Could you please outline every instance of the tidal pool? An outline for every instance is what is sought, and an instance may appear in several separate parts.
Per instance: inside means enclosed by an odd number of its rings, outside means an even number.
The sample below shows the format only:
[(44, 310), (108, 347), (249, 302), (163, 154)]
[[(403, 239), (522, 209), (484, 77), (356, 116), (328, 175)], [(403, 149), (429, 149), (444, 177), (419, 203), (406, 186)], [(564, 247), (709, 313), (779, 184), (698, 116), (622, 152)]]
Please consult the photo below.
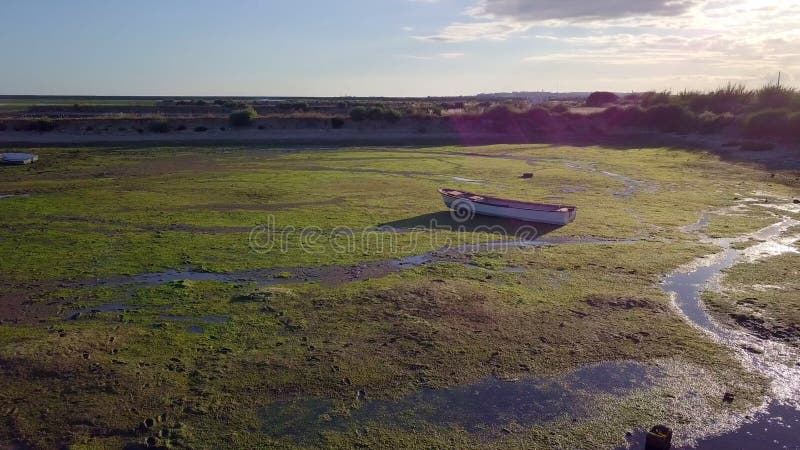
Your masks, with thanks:
[(473, 433), (496, 434), (509, 432), (508, 427), (515, 423), (524, 426), (550, 422), (566, 417), (578, 419), (589, 417), (593, 406), (605, 396), (623, 396), (637, 389), (650, 387), (663, 374), (659, 368), (631, 361), (605, 363), (584, 367), (559, 377), (528, 377), (513, 381), (506, 381), (493, 377), (472, 384), (446, 389), (429, 389), (416, 392), (396, 401), (369, 400), (369, 393), (360, 391), (355, 395), (360, 406), (346, 415), (337, 412), (332, 401), (324, 399), (301, 399), (294, 401), (275, 403), (261, 410), (265, 432), (276, 437), (289, 437), (298, 443), (313, 445), (321, 432), (328, 430), (343, 431), (373, 422), (411, 428), (421, 424), (459, 427)]

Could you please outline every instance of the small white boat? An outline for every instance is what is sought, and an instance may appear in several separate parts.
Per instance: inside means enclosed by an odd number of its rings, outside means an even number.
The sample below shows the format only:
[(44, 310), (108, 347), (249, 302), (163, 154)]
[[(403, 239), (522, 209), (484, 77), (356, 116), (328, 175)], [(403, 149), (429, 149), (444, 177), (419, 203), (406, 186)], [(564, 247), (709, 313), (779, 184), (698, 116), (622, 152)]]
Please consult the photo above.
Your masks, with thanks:
[(19, 165), (26, 165), (38, 161), (38, 155), (22, 153), (0, 153), (0, 163), (4, 164)]
[(532, 222), (560, 225), (566, 225), (576, 220), (577, 207), (560, 205), (525, 202), (498, 198), (450, 189), (442, 188), (439, 191), (447, 207), (452, 210), (454, 219), (458, 221), (465, 221), (471, 219), (475, 214), (514, 219)]

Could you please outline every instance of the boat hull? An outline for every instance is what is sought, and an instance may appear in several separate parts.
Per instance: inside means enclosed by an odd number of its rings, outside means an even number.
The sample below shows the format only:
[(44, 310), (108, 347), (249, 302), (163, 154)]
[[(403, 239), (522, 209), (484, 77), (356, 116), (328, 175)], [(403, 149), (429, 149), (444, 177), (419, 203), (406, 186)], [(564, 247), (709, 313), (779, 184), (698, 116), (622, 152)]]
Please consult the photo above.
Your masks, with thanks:
[(0, 163), (7, 165), (26, 165), (38, 161), (38, 155), (19, 153), (2, 153), (0, 156)]
[(476, 214), (486, 216), (505, 218), (538, 223), (543, 223), (557, 225), (567, 225), (575, 220), (577, 211), (573, 207), (564, 211), (553, 211), (524, 209), (501, 206), (496, 206), (478, 202), (474, 202), (467, 199), (449, 196), (445, 194), (441, 194), (445, 205), (450, 209), (455, 211), (460, 208), (467, 208), (470, 214)]

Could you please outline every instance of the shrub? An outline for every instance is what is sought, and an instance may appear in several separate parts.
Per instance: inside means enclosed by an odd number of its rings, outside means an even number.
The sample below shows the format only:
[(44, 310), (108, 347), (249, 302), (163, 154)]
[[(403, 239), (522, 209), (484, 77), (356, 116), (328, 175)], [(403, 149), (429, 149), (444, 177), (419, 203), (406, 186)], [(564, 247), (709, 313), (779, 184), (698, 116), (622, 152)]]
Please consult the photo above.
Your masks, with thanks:
[(51, 131), (56, 128), (56, 124), (52, 120), (46, 119), (39, 119), (35, 121), (30, 123), (26, 127), (27, 131), (32, 131), (42, 133)]
[(335, 117), (331, 119), (331, 127), (334, 129), (339, 129), (343, 128), (345, 124), (345, 120), (341, 118), (337, 117)]
[(550, 121), (551, 117), (550, 111), (547, 109), (539, 107), (536, 107), (529, 110), (526, 114), (528, 118), (534, 122), (539, 123), (546, 123)]
[(569, 112), (571, 108), (567, 105), (563, 103), (556, 103), (551, 106), (550, 105), (549, 111), (559, 114), (565, 114)]
[(758, 112), (750, 115), (746, 120), (744, 130), (746, 135), (754, 137), (777, 136), (782, 136), (788, 134), (789, 128), (789, 111), (785, 109), (775, 109)]
[(699, 132), (708, 134), (717, 132), (734, 122), (734, 117), (732, 113), (716, 114), (709, 111), (705, 111), (697, 116), (695, 122), (696, 128)]
[(619, 97), (615, 94), (611, 92), (605, 92), (597, 91), (599, 92), (594, 92), (587, 98), (586, 103), (586, 107), (602, 107), (619, 102)]
[(685, 130), (692, 122), (694, 118), (693, 114), (682, 106), (676, 105), (659, 105), (650, 108), (644, 111), (643, 121), (643, 125), (653, 127), (665, 132), (673, 132)]
[(148, 126), (148, 131), (155, 133), (167, 133), (170, 131), (169, 124), (166, 120), (159, 120), (161, 121), (151, 122)]
[(6, 131), (7, 127), (6, 123), (0, 122), (0, 131)]
[(759, 108), (787, 108), (793, 105), (798, 98), (798, 93), (795, 89), (784, 87), (777, 85), (767, 85), (756, 92), (756, 102)]
[(350, 118), (354, 121), (359, 122), (368, 119), (368, 111), (365, 107), (360, 106), (353, 108), (350, 112)]
[(629, 93), (631, 94), (626, 94), (623, 98), (624, 101), (630, 103), (639, 103), (641, 100), (641, 94), (637, 93)]
[(490, 120), (494, 122), (507, 122), (513, 119), (514, 114), (508, 107), (504, 106), (497, 106), (483, 113), (483, 118)]
[(183, 131), (187, 129), (186, 125), (182, 124), (181, 124), (176, 127), (177, 132), (178, 131)]
[(790, 115), (788, 119), (788, 126), (789, 134), (788, 132), (789, 137), (798, 142), (800, 142), (800, 113), (795, 113)]
[(204, 126), (198, 126), (194, 128), (195, 133), (196, 132), (204, 132), (208, 131), (208, 128)]
[(398, 111), (394, 109), (389, 108), (382, 111), (382, 119), (388, 122), (392, 123), (396, 123), (402, 118), (402, 114)]
[(754, 152), (767, 151), (773, 150), (775, 148), (775, 144), (771, 143), (772, 142), (760, 141), (748, 140), (741, 143), (740, 149), (744, 151), (750, 151)]
[(650, 92), (646, 92), (641, 95), (641, 107), (648, 108), (659, 105), (666, 105), (670, 103), (671, 98), (671, 94), (667, 91), (659, 92)]
[(252, 122), (257, 116), (257, 114), (255, 110), (251, 108), (248, 108), (231, 113), (229, 117), (229, 122), (231, 126), (238, 127), (243, 127), (250, 126)]
[(513, 123), (517, 115), (506, 106), (497, 106), (483, 113), (482, 118), (490, 122), (489, 126), (492, 131), (500, 133), (506, 132), (508, 130), (508, 126)]
[(622, 108), (618, 117), (620, 125), (625, 126), (639, 126), (644, 123), (646, 114), (644, 109), (638, 106), (632, 106), (634, 107)]
[(383, 109), (379, 107), (373, 107), (368, 110), (367, 117), (372, 120), (378, 120), (382, 119), (383, 115)]
[(350, 112), (350, 118), (355, 121), (372, 120), (384, 120), (390, 122), (397, 122), (402, 118), (402, 114), (398, 111), (390, 108), (377, 107), (373, 107), (369, 109), (360, 106), (353, 108)]
[(629, 107), (619, 107), (615, 106), (609, 108), (593, 117), (599, 116), (605, 120), (609, 125), (614, 126), (630, 127), (631, 126), (639, 126), (643, 124), (645, 113), (643, 109), (637, 106)]
[(305, 102), (300, 102), (297, 101), (293, 102), (284, 102), (277, 105), (278, 109), (284, 111), (307, 111), (310, 109), (309, 105)]
[(728, 84), (730, 85), (717, 90), (708, 95), (706, 109), (719, 114), (728, 112), (733, 113), (739, 112), (752, 102), (754, 96), (754, 92), (741, 85)]

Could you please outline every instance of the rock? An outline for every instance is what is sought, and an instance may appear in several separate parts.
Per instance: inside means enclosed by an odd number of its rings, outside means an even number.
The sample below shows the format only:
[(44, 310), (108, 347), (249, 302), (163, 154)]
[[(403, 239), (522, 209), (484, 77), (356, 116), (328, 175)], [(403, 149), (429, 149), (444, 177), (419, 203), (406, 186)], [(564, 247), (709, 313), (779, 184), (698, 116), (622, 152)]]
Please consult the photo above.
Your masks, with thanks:
[(735, 398), (735, 394), (729, 392), (725, 392), (724, 396), (723, 397), (723, 402), (729, 404), (733, 403), (733, 402)]
[(143, 422), (144, 427), (147, 428), (152, 428), (155, 424), (155, 419), (151, 418), (146, 418)]
[(645, 446), (645, 450), (669, 450), (671, 447), (671, 441), (673, 433), (671, 429), (663, 425), (655, 425), (647, 434)]
[(156, 447), (159, 443), (159, 439), (155, 436), (149, 436), (145, 441), (145, 445), (148, 447)]
[(794, 199), (793, 202), (795, 204), (800, 204), (800, 199)]
[(532, 174), (534, 173), (525, 173), (519, 178), (524, 179), (532, 179), (534, 175)]

